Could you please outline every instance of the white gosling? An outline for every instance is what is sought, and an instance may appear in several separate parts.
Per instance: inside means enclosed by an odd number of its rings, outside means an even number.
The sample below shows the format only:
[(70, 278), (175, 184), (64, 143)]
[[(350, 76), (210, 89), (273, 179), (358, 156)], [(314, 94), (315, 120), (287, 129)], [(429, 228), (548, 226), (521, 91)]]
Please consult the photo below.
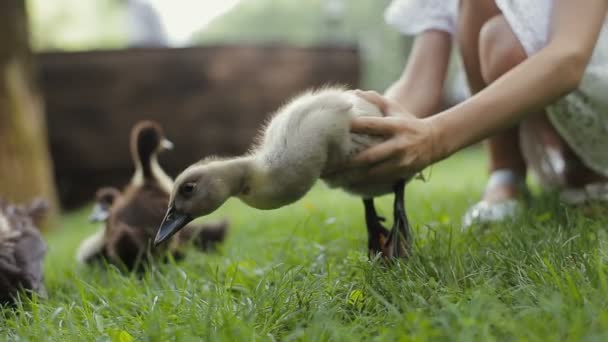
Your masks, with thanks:
[[(191, 165), (177, 177), (171, 195), (169, 209), (155, 239), (155, 244), (160, 244), (193, 219), (214, 212), (230, 197), (237, 197), (251, 207), (262, 209), (276, 209), (299, 200), (310, 190), (318, 179), (322, 179), (329, 187), (342, 189), (364, 199), (368, 237), (368, 246), (370, 254), (382, 253), (384, 257), (407, 257), (410, 253), (411, 238), (403, 204), (403, 188), (410, 175), (404, 175), (403, 179), (388, 180), (383, 184), (361, 183), (362, 175), (368, 170), (343, 167), (355, 154), (382, 141), (382, 137), (350, 133), (350, 121), (357, 116), (383, 116), (382, 112), (373, 104), (351, 92), (338, 88), (326, 88), (306, 93), (294, 99), (276, 112), (264, 130), (258, 143), (246, 155), (225, 159), (212, 157)], [(390, 232), (382, 226), (374, 208), (373, 197), (395, 192), (395, 222)]]

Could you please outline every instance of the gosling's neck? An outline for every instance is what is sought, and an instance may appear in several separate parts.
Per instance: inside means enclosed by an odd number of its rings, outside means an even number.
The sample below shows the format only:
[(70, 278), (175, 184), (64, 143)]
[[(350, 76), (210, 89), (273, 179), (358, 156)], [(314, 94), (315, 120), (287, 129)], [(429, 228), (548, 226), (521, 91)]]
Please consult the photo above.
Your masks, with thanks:
[(292, 186), (291, 181), (284, 172), (277, 172), (278, 170), (269, 167), (259, 156), (252, 155), (228, 161), (225, 165), (224, 176), (232, 186), (231, 191), (231, 196), (236, 197), (250, 206), (259, 209), (275, 209), (291, 203), (300, 198), (303, 193), (296, 184), (296, 187)]
[(236, 197), (252, 207), (261, 209), (265, 209), (269, 207), (269, 203), (275, 201), (277, 196), (273, 193), (277, 187), (276, 180), (258, 159), (255, 155), (249, 155), (230, 159), (207, 161), (200, 167), (205, 168), (205, 173), (219, 180), (224, 184), (224, 188), (223, 192), (226, 198), (232, 197)]
[(142, 186), (147, 181), (157, 182), (167, 193), (171, 192), (173, 185), (173, 181), (164, 171), (161, 167), (158, 162), (156, 153), (145, 154), (137, 154), (134, 156), (135, 166), (135, 173), (130, 184), (137, 186)]
[(248, 193), (251, 188), (251, 181), (257, 172), (254, 158), (249, 156), (230, 159), (207, 161), (202, 167), (206, 169), (208, 173), (212, 174), (215, 178), (220, 179), (224, 186), (225, 192), (228, 197), (239, 197), (244, 193)]

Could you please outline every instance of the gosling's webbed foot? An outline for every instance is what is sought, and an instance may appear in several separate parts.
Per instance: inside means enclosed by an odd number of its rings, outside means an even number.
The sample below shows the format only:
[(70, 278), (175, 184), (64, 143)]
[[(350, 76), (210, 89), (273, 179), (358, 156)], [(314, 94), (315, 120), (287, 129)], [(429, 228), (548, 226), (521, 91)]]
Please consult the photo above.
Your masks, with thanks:
[(377, 215), (374, 205), (373, 199), (364, 199), (363, 201), (365, 209), (365, 214), (368, 236), (368, 254), (370, 258), (372, 258), (379, 253), (386, 256), (385, 246), (388, 240), (389, 234), (389, 230), (382, 225), (380, 221), (384, 221), (384, 218)]
[(404, 205), (404, 194), (405, 180), (400, 180), (395, 184), (394, 189), (395, 196), (394, 205), (394, 221), (393, 226), (389, 234), (388, 239), (383, 249), (385, 250), (384, 256), (391, 259), (397, 258), (406, 259), (412, 255), (412, 239), (410, 227)]
[(399, 219), (395, 223), (392, 230), (390, 232), (387, 241), (383, 248), (383, 253), (386, 258), (393, 259), (407, 259), (411, 254), (411, 244), (405, 232), (408, 230), (406, 220)]

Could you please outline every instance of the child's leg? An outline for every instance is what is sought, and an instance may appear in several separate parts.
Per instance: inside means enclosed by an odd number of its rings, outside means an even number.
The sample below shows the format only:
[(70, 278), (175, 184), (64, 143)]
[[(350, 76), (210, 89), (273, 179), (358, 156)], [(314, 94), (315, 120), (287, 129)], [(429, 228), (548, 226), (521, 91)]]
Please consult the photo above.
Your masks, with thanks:
[[(523, 47), (496, 6), (493, 0), (461, 0), (459, 16), (459, 44), (472, 93), (480, 91), (527, 58)], [(548, 119), (547, 115), (544, 111), (538, 114), (529, 116), (523, 126), (534, 130), (533, 134), (536, 138), (536, 143), (542, 145), (541, 150), (552, 149), (556, 157), (562, 159), (563, 169), (553, 176), (561, 182), (556, 186), (578, 187), (593, 182), (607, 180), (586, 167), (556, 131)], [(519, 135), (520, 124), (488, 139), (487, 143), (490, 162), (490, 171), (509, 169), (524, 179), (526, 170), (526, 165), (521, 149)], [(495, 201), (516, 197), (518, 193), (517, 184), (499, 182), (498, 186), (487, 189), (484, 200)], [(532, 165), (537, 172), (539, 165)]]
[[(517, 39), (502, 15), (497, 15), (486, 21), (479, 34), (480, 72), (485, 85), (490, 84), (527, 58), (525, 51)], [(517, 125), (495, 135), (487, 140), (487, 147), (490, 159), (490, 171), (501, 169), (510, 169), (520, 177), (525, 178), (526, 172), (526, 164), (520, 147), (519, 126)]]
[[(461, 0), (460, 5), (458, 29), (459, 35), (459, 46), (461, 50), (463, 61), (472, 93), (477, 93), (526, 58), (525, 51), (505, 21), (493, 0)], [(519, 144), (519, 138), (518, 127), (512, 127), (488, 139), (486, 143), (490, 161), (490, 172), (501, 169), (507, 169), (515, 173), (516, 177), (506, 181), (502, 181), (488, 189), (484, 196), (484, 200), (495, 201), (516, 197), (520, 190), (518, 186), (525, 177), (526, 171), (526, 165)]]
[(556, 189), (567, 187), (572, 188), (579, 188), (591, 183), (600, 182), (606, 182), (608, 179), (588, 168), (553, 127), (547, 115), (540, 115), (528, 118), (521, 124), (520, 131), (522, 138), (522, 148), (530, 169), (534, 171), (540, 178), (541, 183), (546, 187)]

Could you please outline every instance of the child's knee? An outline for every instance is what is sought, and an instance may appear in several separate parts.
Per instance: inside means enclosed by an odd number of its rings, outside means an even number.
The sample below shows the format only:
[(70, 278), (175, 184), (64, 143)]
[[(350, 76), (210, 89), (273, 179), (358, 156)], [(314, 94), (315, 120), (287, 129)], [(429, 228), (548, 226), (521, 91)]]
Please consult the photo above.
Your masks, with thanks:
[(511, 29), (503, 15), (497, 15), (486, 22), (482, 27), (479, 36), (479, 52), (482, 76), (486, 83), (491, 83), (527, 58), (527, 56), (523, 47)]

